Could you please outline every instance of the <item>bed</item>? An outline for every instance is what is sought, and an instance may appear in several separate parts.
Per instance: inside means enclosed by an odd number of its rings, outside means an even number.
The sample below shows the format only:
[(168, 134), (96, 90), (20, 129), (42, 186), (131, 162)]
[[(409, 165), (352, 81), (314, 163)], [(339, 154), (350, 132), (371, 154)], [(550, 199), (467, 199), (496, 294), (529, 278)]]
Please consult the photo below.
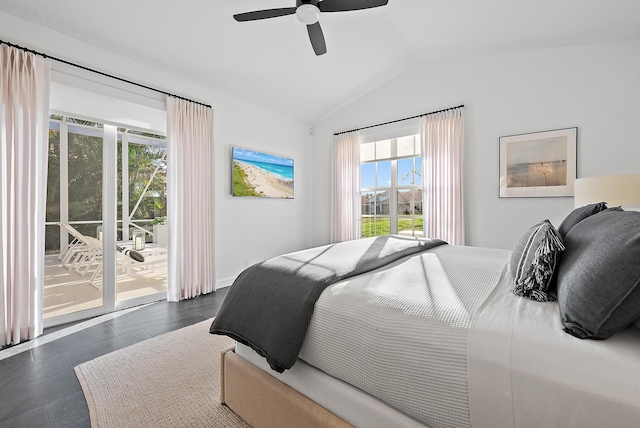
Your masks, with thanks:
[[(253, 426), (466, 427), (637, 427), (640, 420), (640, 331), (634, 323), (640, 316), (637, 298), (640, 276), (640, 213), (629, 213), (603, 206), (574, 210), (557, 230), (546, 220), (526, 231), (513, 251), (446, 245), (438, 245), (403, 256), (359, 274), (339, 279), (325, 287), (317, 298), (295, 364), (284, 370), (275, 370), (260, 346), (240, 339), (233, 350), (223, 355), (222, 400)], [(626, 273), (612, 277), (616, 287), (625, 282), (627, 289), (606, 291), (605, 295), (623, 296), (622, 301), (604, 302), (595, 298), (608, 313), (606, 321), (583, 319), (575, 309), (577, 287), (581, 297), (602, 292), (604, 282), (595, 274), (596, 290), (579, 290), (587, 280), (575, 269), (587, 255), (600, 274), (602, 262)], [(527, 280), (519, 280), (520, 264), (531, 267)], [(593, 255), (594, 242), (612, 254), (607, 256)], [(585, 302), (589, 316), (595, 311)], [(613, 317), (619, 326), (611, 326)]]

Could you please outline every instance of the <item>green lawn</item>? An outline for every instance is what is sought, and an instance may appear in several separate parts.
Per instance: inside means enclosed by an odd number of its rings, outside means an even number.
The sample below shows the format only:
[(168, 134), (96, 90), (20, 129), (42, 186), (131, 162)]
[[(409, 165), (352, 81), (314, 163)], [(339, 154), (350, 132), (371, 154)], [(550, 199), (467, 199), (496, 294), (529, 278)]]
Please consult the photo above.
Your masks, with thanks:
[[(377, 236), (390, 235), (390, 220), (387, 218), (377, 218), (375, 222), (373, 218), (367, 217), (362, 217), (362, 238)], [(400, 219), (398, 222), (398, 231), (399, 233), (403, 231), (412, 229), (412, 219)], [(415, 217), (415, 230), (423, 230), (423, 221), (422, 217)]]

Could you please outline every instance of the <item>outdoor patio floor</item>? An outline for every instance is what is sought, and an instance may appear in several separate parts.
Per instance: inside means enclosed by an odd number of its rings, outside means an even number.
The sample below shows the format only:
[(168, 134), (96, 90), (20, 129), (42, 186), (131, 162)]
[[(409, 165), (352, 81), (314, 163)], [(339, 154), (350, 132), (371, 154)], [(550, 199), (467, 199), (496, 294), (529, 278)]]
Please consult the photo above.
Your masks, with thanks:
[[(84, 275), (64, 267), (56, 254), (45, 256), (44, 317), (48, 318), (87, 309), (98, 307), (102, 305), (102, 290), (90, 283), (90, 279), (99, 265), (95, 262)], [(149, 266), (136, 267), (126, 270), (117, 270), (116, 302), (160, 292), (166, 292), (167, 286), (167, 274), (166, 249), (157, 247), (152, 249), (154, 253), (152, 257), (154, 263)], [(149, 253), (145, 257), (149, 258)]]

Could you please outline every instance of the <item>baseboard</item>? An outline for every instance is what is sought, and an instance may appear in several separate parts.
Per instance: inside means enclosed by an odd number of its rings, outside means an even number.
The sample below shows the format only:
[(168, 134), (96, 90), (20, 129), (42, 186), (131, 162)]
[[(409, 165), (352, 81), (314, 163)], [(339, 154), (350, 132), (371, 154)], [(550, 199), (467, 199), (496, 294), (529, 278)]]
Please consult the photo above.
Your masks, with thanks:
[(237, 277), (230, 277), (224, 279), (216, 280), (215, 285), (215, 290), (222, 288), (228, 287), (232, 285), (236, 278)]

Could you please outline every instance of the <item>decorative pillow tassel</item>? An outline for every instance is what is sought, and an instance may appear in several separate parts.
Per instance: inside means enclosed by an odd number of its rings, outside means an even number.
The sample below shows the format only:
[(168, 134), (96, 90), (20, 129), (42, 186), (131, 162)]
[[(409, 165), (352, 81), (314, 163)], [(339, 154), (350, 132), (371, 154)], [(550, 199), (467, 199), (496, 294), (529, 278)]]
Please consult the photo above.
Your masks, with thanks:
[(538, 301), (556, 301), (554, 297), (547, 293), (551, 282), (559, 254), (566, 249), (557, 231), (551, 226), (545, 231), (542, 240), (535, 251), (535, 256), (525, 275), (519, 278), (512, 290), (514, 294)]
[(532, 265), (533, 275), (536, 279), (537, 286), (535, 288), (536, 300), (543, 301), (555, 301), (556, 299), (547, 293), (555, 268), (557, 261), (558, 254), (566, 249), (560, 237), (554, 228), (550, 228), (546, 231), (544, 239), (540, 246), (536, 249), (536, 253)]

